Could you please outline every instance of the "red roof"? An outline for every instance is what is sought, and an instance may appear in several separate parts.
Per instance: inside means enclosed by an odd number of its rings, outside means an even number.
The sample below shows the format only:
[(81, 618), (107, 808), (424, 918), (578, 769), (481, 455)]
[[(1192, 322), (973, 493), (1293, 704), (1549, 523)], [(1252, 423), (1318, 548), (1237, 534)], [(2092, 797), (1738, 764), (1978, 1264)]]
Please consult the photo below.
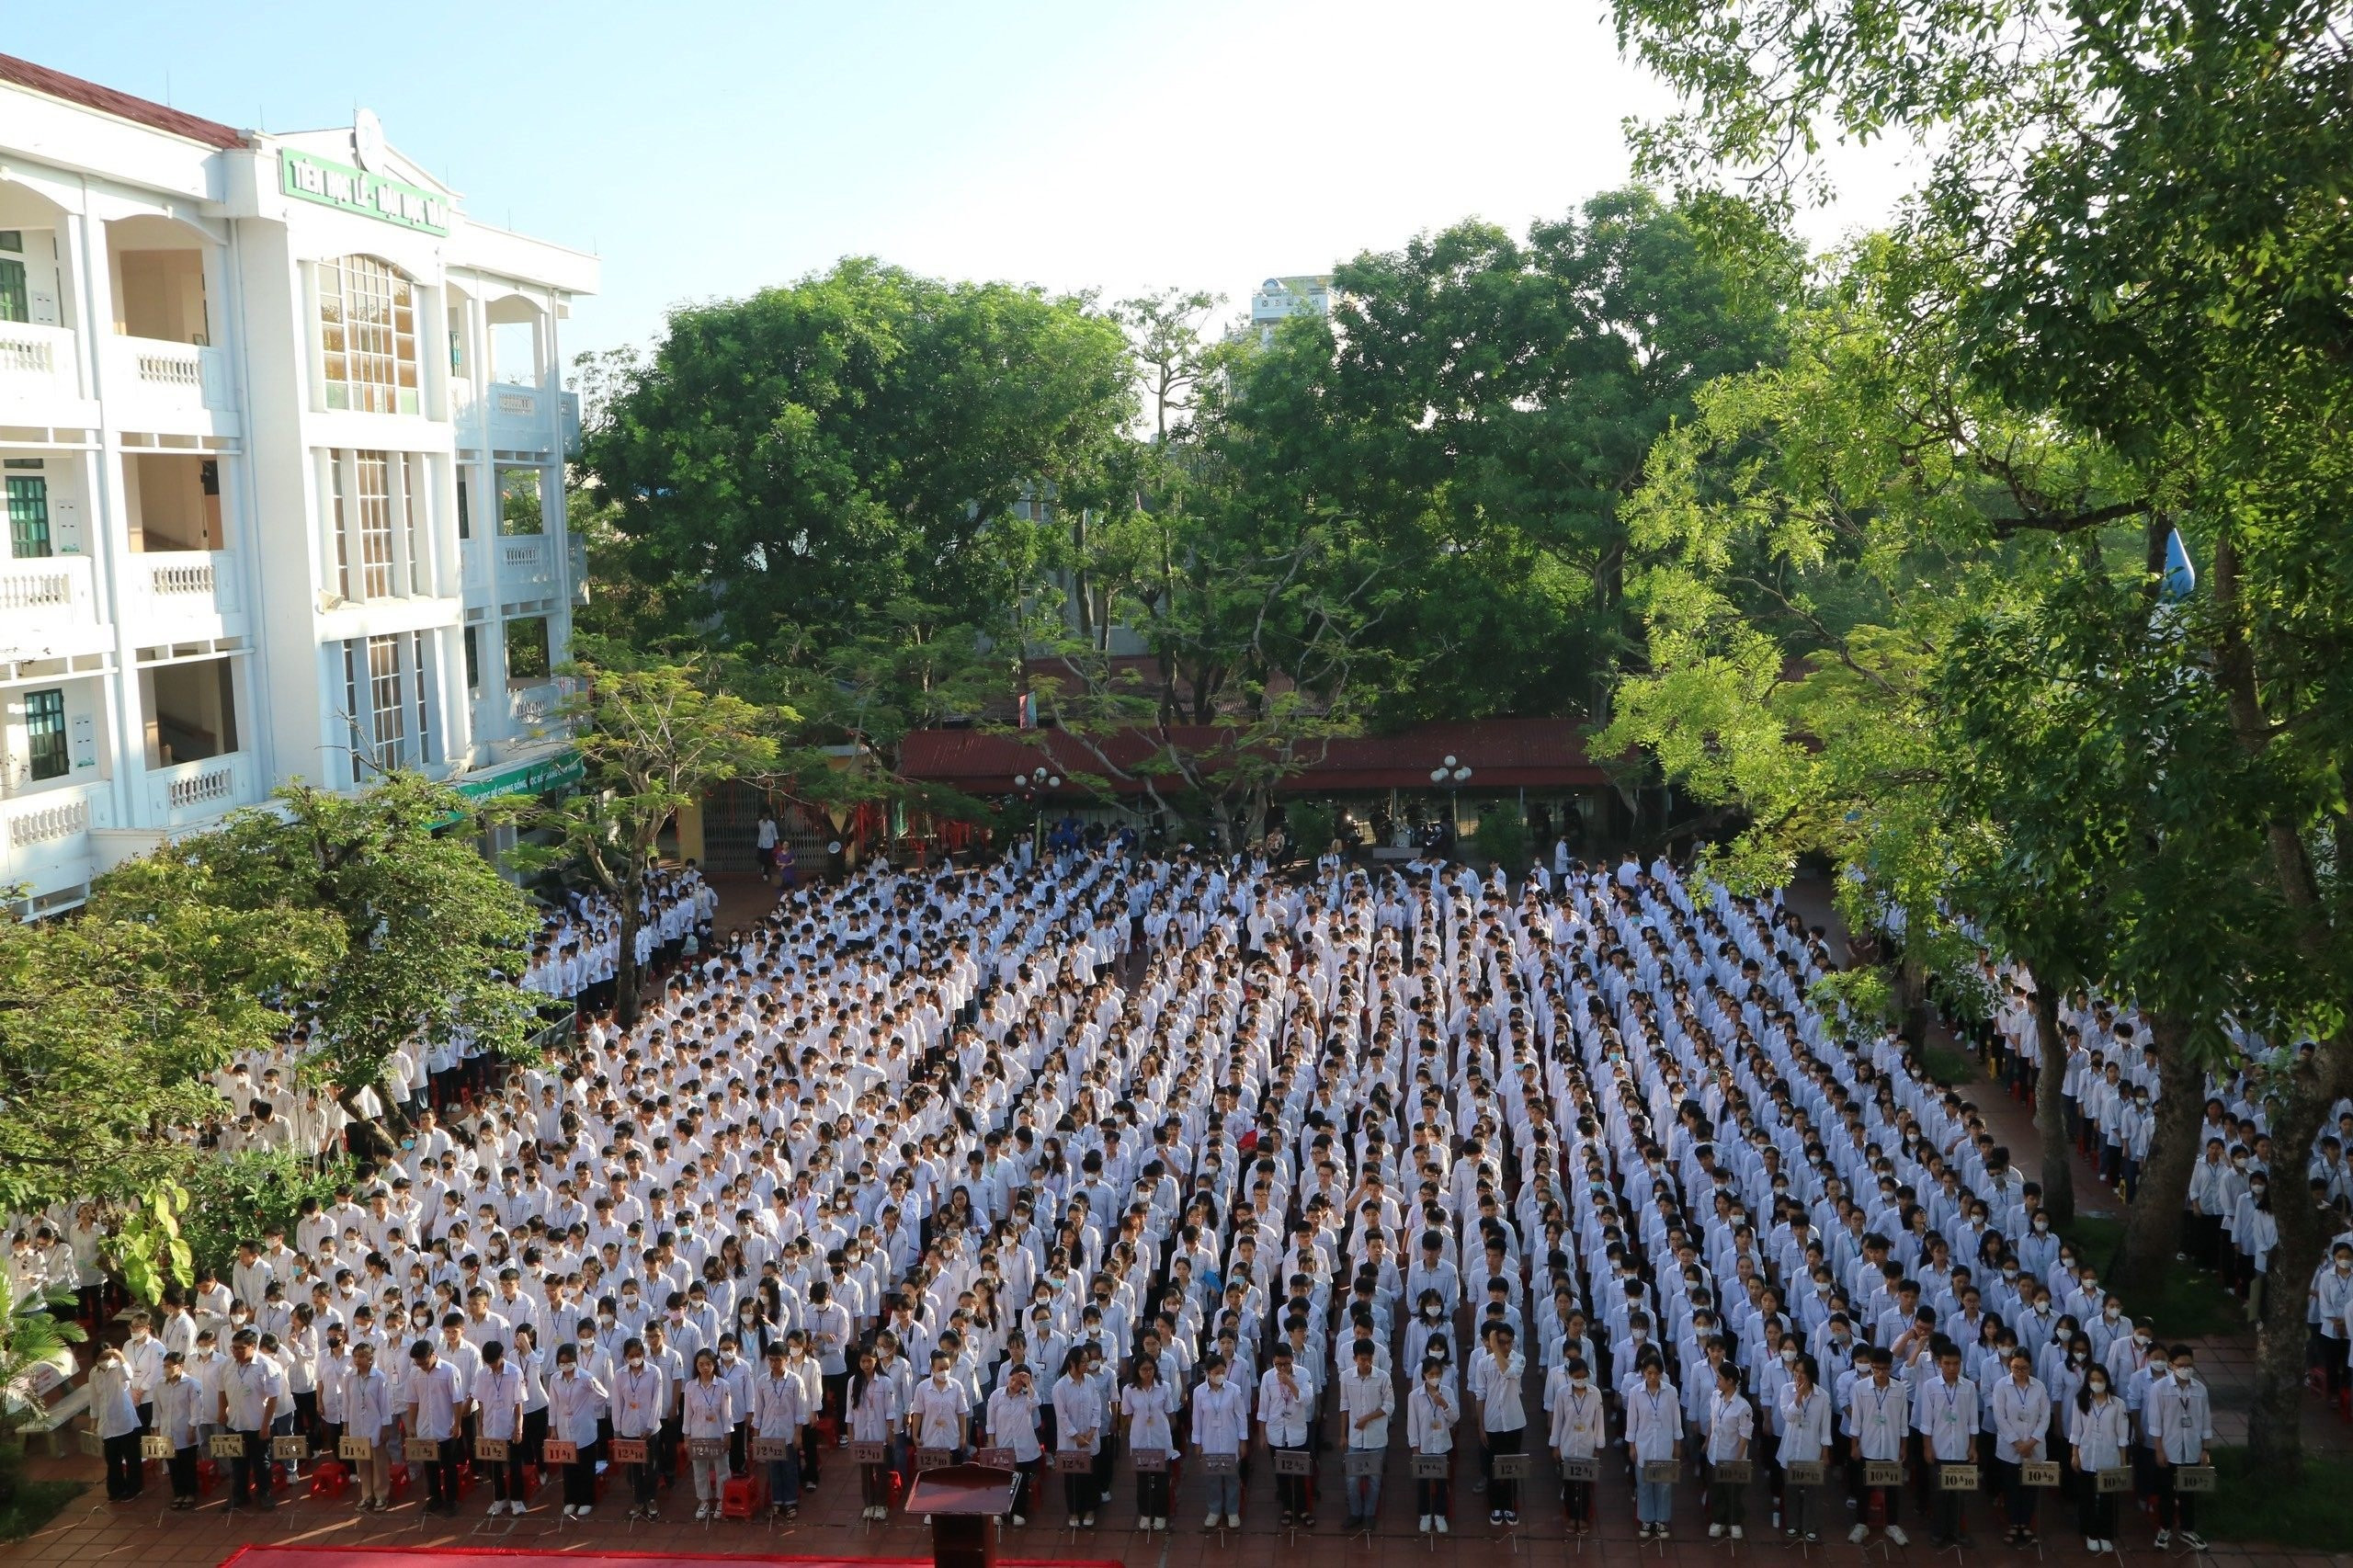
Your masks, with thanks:
[(245, 136), (239, 130), (15, 57), (0, 54), (0, 79), (45, 95), (222, 149), (244, 146)]
[[(1398, 733), (1335, 739), (1278, 788), (1286, 794), (1433, 788), (1428, 773), (1449, 755), (1473, 770), (1466, 790), (1589, 786), (1607, 782), (1606, 769), (1587, 757), (1574, 720), (1515, 718), (1416, 725)], [(1064, 775), (1103, 779), (1119, 795), (1142, 794), (1142, 781), (1115, 776), (1150, 757), (1162, 743), (1142, 730), (1120, 731), (1083, 738), (1060, 730), (1017, 732), (956, 729), (917, 731), (906, 735), (901, 750), (901, 772), (905, 777), (986, 796), (1006, 793), (1015, 776), (1042, 765)], [(1220, 726), (1171, 726), (1166, 743), (1197, 754), (1213, 751), (1232, 732)]]

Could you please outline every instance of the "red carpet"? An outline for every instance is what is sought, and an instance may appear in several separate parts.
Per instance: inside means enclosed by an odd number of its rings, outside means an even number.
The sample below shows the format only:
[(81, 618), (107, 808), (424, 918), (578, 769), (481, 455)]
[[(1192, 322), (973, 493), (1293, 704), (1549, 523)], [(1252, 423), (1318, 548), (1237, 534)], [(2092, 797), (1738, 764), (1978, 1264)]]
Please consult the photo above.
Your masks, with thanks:
[[(930, 1568), (931, 1558), (878, 1557), (843, 1558), (753, 1553), (733, 1555), (613, 1551), (547, 1552), (523, 1549), (484, 1549), (315, 1546), (255, 1544), (244, 1547), (224, 1560), (222, 1568), (519, 1568), (516, 1559), (536, 1559), (574, 1568), (677, 1568), (718, 1562), (744, 1562), (747, 1555), (759, 1561), (804, 1568)], [(1120, 1568), (1118, 1563), (1059, 1560), (1037, 1568)], [(1004, 1559), (1005, 1568), (1018, 1568), (1036, 1560)]]

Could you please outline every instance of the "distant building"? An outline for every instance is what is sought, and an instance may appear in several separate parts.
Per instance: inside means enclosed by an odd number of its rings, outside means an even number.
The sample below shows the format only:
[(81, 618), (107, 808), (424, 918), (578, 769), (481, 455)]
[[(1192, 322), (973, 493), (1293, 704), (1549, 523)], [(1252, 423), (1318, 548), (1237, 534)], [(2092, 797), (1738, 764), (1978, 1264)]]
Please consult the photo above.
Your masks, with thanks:
[(414, 767), (472, 793), (534, 785), (575, 766), (551, 713), (585, 562), (565, 525), (564, 457), (576, 431), (576, 402), (560, 387), (559, 323), (599, 280), (597, 258), (476, 222), (459, 196), (388, 144), (371, 113), (347, 127), (282, 134), (242, 130), (0, 55), (0, 475), (8, 523), (0, 543), (0, 883), (25, 915), (74, 904), (97, 871), (266, 797), (289, 778), (349, 790), (386, 767)]
[(1263, 347), (1270, 345), (1279, 322), (1300, 314), (1329, 315), (1331, 307), (1333, 278), (1327, 274), (1267, 278), (1251, 296), (1250, 326)]

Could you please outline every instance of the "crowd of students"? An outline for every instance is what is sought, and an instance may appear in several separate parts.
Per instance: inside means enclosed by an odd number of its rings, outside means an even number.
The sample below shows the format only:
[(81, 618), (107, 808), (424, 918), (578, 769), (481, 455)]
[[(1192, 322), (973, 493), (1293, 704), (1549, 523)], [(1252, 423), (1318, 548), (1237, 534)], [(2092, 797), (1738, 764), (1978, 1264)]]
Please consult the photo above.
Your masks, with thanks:
[[(755, 1476), (778, 1513), (847, 1470), (870, 1517), (886, 1512), (917, 1465), (976, 1454), (1017, 1471), (1012, 1522), (1026, 1522), (1056, 1473), (1069, 1520), (1091, 1527), (1127, 1474), (1142, 1529), (1168, 1528), (1178, 1471), (1199, 1470), (1204, 1528), (1238, 1527), (1256, 1468), (1272, 1470), (1278, 1522), (1308, 1528), (1335, 1494), (1350, 1528), (1372, 1525), (1389, 1469), (1410, 1472), (1418, 1529), (1449, 1531), (1467, 1486), (1498, 1529), (1520, 1524), (1528, 1455), (1551, 1450), (1572, 1531), (1590, 1528), (1601, 1476), (1625, 1476), (1643, 1538), (1668, 1537), (1679, 1486), (1700, 1481), (1711, 1536), (1744, 1537), (1756, 1510), (1790, 1540), (1904, 1535), (1905, 1490), (1939, 1543), (1968, 1540), (1967, 1494), (1942, 1485), (1944, 1466), (1973, 1465), (2010, 1540), (2034, 1540), (2049, 1460), (2093, 1551), (2114, 1540), (2118, 1471), (2194, 1548), (2196, 1494), (2176, 1480), (2208, 1459), (2211, 1411), (2191, 1352), (2100, 1285), (1969, 1100), (1932, 1082), (1892, 1032), (1848, 1035), (1809, 997), (1831, 960), (1823, 936), (1781, 903), (1692, 889), (1668, 863), (1540, 866), (1518, 886), (1438, 862), (1282, 874), (1252, 858), (1147, 852), (1125, 837), (926, 874), (872, 867), (835, 884), (786, 887), (767, 918), (719, 938), (700, 879), (668, 875), (646, 889), (661, 997), (626, 1031), (600, 1008), (610, 911), (585, 903), (551, 920), (529, 983), (586, 1008), (575, 1049), (527, 1068), (463, 1062), (426, 1085), (412, 1139), (283, 1236), (265, 1233), (99, 1358), (92, 1399), (118, 1493), (138, 1488), (137, 1437), (165, 1436), (175, 1497), (188, 1502), (210, 1436), (233, 1435), (232, 1505), (270, 1506), (272, 1434), (333, 1455), (353, 1437), (359, 1507), (387, 1506), (392, 1462), (422, 1471), (426, 1507), (455, 1509), (461, 1459), (490, 1482), (493, 1512), (525, 1510), (525, 1464), (562, 1472), (564, 1513), (591, 1516), (608, 1483), (631, 1517), (656, 1517), (682, 1471), (702, 1517)], [(2085, 1091), (2084, 1122), (2130, 1150), (2126, 1099)], [(2225, 1103), (2256, 1176), (2268, 1165), (2258, 1105)]]

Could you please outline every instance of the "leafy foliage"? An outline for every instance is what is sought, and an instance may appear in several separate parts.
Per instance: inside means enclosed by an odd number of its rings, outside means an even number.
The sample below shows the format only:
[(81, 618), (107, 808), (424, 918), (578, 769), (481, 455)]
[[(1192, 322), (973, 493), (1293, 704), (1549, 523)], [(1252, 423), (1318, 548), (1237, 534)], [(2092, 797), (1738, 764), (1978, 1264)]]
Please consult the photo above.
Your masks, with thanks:
[(392, 1052), (410, 1041), (441, 1040), (464, 1030), (481, 1049), (506, 1056), (523, 1053), (537, 1022), (532, 1002), (512, 983), (538, 922), (529, 901), (476, 852), (470, 835), (440, 830), (477, 820), (479, 810), (453, 790), (409, 773), (392, 773), (357, 795), (340, 795), (298, 782), (277, 790), (273, 806), (233, 812), (217, 830), (172, 844), (137, 863), (136, 879), (100, 886), (93, 906), (127, 921), (138, 920), (182, 881), (201, 888), (208, 904), (258, 922), (298, 919), (328, 927), (331, 956), (302, 994), (311, 1047), (304, 1069), (349, 1097), (380, 1084)]
[(617, 665), (573, 664), (566, 672), (578, 685), (563, 708), (586, 770), (582, 790), (559, 802), (534, 807), (525, 820), (551, 835), (547, 845), (519, 846), (510, 858), (528, 869), (568, 865), (613, 899), (620, 912), (617, 1006), (624, 1022), (635, 1020), (639, 1000), (634, 940), (640, 919), (640, 884), (658, 858), (658, 836), (665, 824), (712, 784), (772, 770), (779, 752), (774, 730), (792, 717), (714, 688), (707, 664), (636, 661)]

